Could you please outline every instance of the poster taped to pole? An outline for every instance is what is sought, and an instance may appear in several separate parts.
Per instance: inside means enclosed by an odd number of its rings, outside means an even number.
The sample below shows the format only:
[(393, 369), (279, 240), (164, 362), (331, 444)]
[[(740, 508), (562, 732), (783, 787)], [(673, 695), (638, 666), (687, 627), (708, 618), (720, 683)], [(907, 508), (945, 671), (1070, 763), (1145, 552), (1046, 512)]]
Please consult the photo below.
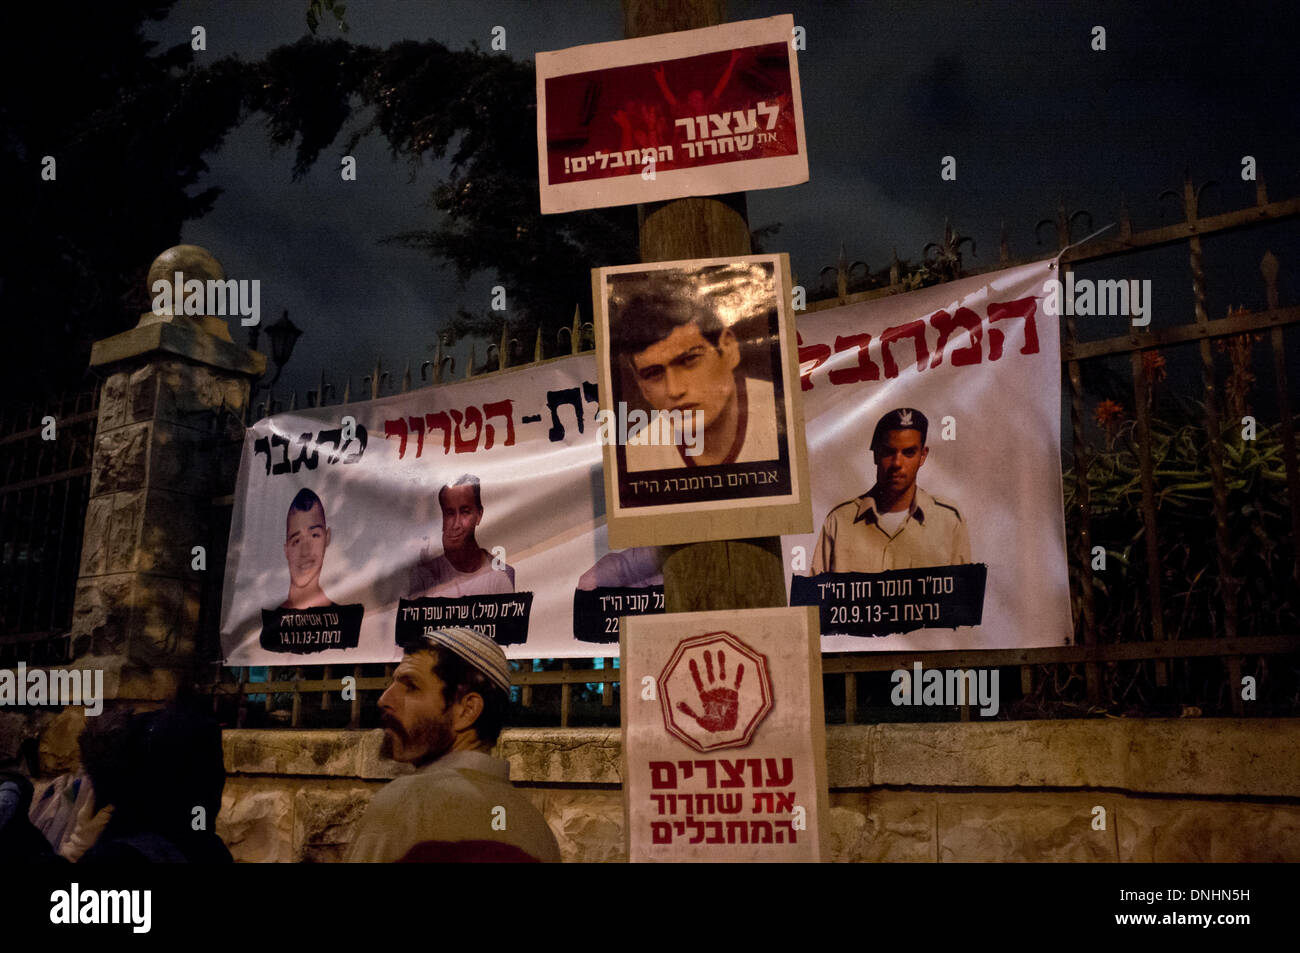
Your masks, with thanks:
[(808, 165), (796, 51), (792, 48), (793, 16), (787, 15), (536, 54), (540, 211), (550, 213), (800, 184), (808, 180)]
[(613, 267), (592, 271), (601, 414), (600, 442), (604, 445), (606, 502), (610, 541), (615, 547), (650, 546), (807, 532), (812, 526), (797, 363), (789, 305), (790, 281), (787, 255), (763, 255)]
[(624, 688), (621, 696), (628, 855), (630, 861), (817, 862), (827, 857), (824, 826), (828, 813), (821, 665), (815, 609), (773, 608), (632, 617), (624, 620), (620, 654)]

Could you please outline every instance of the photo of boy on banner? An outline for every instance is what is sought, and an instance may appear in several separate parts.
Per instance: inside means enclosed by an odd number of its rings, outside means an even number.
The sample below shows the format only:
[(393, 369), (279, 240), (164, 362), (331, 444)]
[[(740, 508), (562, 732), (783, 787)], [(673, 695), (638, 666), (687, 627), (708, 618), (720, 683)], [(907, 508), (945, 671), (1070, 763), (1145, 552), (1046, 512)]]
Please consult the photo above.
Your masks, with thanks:
[(503, 645), (521, 644), (527, 640), (532, 592), (516, 593), (516, 569), (504, 561), (504, 547), (484, 548), (476, 535), (485, 513), (482, 482), (476, 475), (467, 473), (441, 486), (437, 493), (438, 511), (441, 515), (441, 553), (428, 541), (409, 570), (405, 596), (399, 602), (394, 634), (395, 644), (406, 645), (421, 638), (441, 624), (467, 625)]
[(333, 648), (354, 648), (358, 643), (364, 608), (361, 604), (338, 605), (324, 592), (320, 581), (331, 536), (323, 501), (312, 489), (303, 487), (290, 500), (286, 515), (284, 552), (289, 576), (288, 596), (277, 608), (262, 610), (261, 646), (271, 651), (302, 654)]
[(408, 584), (408, 599), (510, 593), (515, 592), (515, 569), (507, 564), (498, 565), (491, 552), (481, 546), (476, 537), (476, 530), (484, 515), (480, 480), (472, 474), (464, 474), (453, 483), (442, 487), (437, 496), (442, 517), (442, 553), (436, 556), (426, 548), (417, 564), (412, 567)]

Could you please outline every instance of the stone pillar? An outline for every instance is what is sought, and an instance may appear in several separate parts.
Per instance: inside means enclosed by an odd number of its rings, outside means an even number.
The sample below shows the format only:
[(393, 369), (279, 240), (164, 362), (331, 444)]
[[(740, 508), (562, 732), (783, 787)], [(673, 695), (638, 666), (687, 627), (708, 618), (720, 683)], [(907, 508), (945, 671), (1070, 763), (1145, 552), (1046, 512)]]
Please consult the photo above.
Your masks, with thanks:
[[(212, 562), (208, 518), (213, 497), (232, 492), (237, 455), (229, 453), (229, 442), (239, 439), (251, 383), (265, 371), (266, 356), (234, 342), (222, 317), (147, 313), (133, 329), (95, 343), (90, 364), (103, 376), (89, 498), (71, 632), (74, 667), (104, 669), (104, 695), (120, 704), (164, 702), (195, 678), (195, 649), (203, 573), (221, 573), (224, 567)], [(188, 279), (223, 279), (221, 265), (198, 246), (178, 246), (161, 254), (149, 271), (149, 285), (180, 272)], [(202, 572), (193, 568), (195, 546), (204, 546), (208, 564)]]

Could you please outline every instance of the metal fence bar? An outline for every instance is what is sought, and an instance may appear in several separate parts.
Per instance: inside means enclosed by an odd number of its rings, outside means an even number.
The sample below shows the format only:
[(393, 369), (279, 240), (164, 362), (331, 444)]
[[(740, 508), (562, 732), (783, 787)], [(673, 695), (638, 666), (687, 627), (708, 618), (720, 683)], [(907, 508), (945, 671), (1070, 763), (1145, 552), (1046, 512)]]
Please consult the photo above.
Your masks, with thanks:
[[(572, 695), (572, 682), (566, 680), (561, 685), (561, 710), (560, 727), (568, 727), (571, 713)], [(566, 660), (562, 663), (562, 672), (567, 673), (572, 672), (572, 666), (570, 662)]]
[[(1090, 651), (1082, 645), (1029, 649), (960, 650), (822, 655), (822, 672), (826, 675), (844, 675), (909, 669), (916, 660), (930, 668), (1027, 668), (1044, 665), (1076, 665), (1091, 659), (1101, 663), (1242, 656), (1268, 656), (1300, 652), (1300, 633), (1285, 635), (1241, 637), (1234, 640), (1215, 638), (1103, 644)], [(248, 682), (242, 673), (239, 682), (214, 687), (215, 693), (233, 695), (332, 692), (343, 689), (341, 678), (317, 678), (271, 679), (259, 682)], [(571, 668), (546, 672), (512, 673), (512, 685), (522, 685), (519, 675), (548, 676), (531, 684), (578, 685), (593, 682), (593, 675), (608, 678), (612, 684), (621, 684), (621, 678), (611, 678), (609, 671)], [(357, 693), (383, 691), (389, 683), (390, 676), (355, 676)]]
[[(1067, 371), (1070, 384), (1072, 437), (1079, 526), (1078, 539), (1076, 545), (1076, 564), (1079, 570), (1079, 591), (1078, 612), (1082, 626), (1083, 644), (1089, 646), (1095, 645), (1097, 636), (1092, 567), (1091, 503), (1088, 473), (1090, 461), (1085, 428), (1081, 363), (1074, 359), (1067, 364)], [(1088, 698), (1095, 699), (1099, 694), (1100, 680), (1096, 665), (1091, 665), (1087, 671)], [(1077, 325), (1072, 313), (1065, 317), (1065, 339), (1071, 346), (1077, 339)], [(1067, 283), (1071, 266), (1062, 264), (1060, 280)], [(1063, 244), (1068, 244), (1068, 227), (1062, 223), (1064, 234), (1057, 237)]]
[(1193, 215), (1184, 222), (1137, 232), (1122, 240), (1098, 239), (1064, 253), (1063, 260), (1070, 262), (1095, 261), (1126, 254), (1146, 250), (1196, 237), (1300, 216), (1300, 197), (1287, 200), (1254, 206), (1203, 218)]
[[(1288, 500), (1291, 517), (1294, 564), (1293, 581), (1300, 587), (1300, 467), (1289, 388), (1283, 328), (1274, 326), (1270, 333), (1274, 375), (1278, 393), (1278, 409), (1287, 478)], [(1270, 313), (1280, 310), (1277, 283), (1279, 268), (1278, 258), (1269, 250), (1261, 261), (1261, 272), (1265, 280), (1267, 305)]]
[(352, 729), (359, 728), (361, 714), (362, 666), (356, 664), (353, 669), (353, 677), (355, 681), (356, 690), (352, 698), (349, 723), (348, 727)]
[(1242, 637), (1232, 640), (1217, 638), (1167, 640), (1163, 643), (1139, 642), (1101, 644), (1091, 649), (1085, 646), (1062, 646), (1031, 649), (994, 649), (822, 656), (823, 672), (870, 671), (891, 671), (897, 668), (907, 668), (915, 661), (920, 661), (927, 667), (960, 668), (986, 668), (1036, 664), (1078, 664), (1093, 660), (1097, 662), (1140, 661), (1154, 659), (1175, 659), (1224, 656), (1229, 654), (1246, 655), (1276, 655), (1300, 652), (1300, 634)]
[[(1214, 362), (1209, 340), (1203, 338), (1199, 343), (1202, 368), (1205, 418), (1213, 497), (1216, 545), (1219, 575), (1218, 585), (1224, 608), (1224, 633), (1227, 638), (1235, 638), (1237, 634), (1236, 584), (1233, 578), (1228, 536), (1226, 479), (1223, 466), (1222, 431), (1217, 404), (1218, 397)], [(1205, 308), (1205, 279), (1200, 234), (1193, 234), (1188, 240), (1193, 283), (1195, 320), (1198, 325), (1208, 324), (1208, 318)], [(1198, 194), (1188, 177), (1183, 184), (1184, 210), (1188, 223), (1194, 223), (1197, 217)]]
[(295, 682), (293, 690), (291, 714), (291, 727), (296, 728), (301, 727), (302, 703), (303, 695), (299, 685), (303, 677), (303, 668), (300, 666), (295, 669)]
[[(1153, 467), (1151, 455), (1150, 405), (1151, 397), (1145, 364), (1145, 355), (1158, 353), (1154, 350), (1147, 352), (1134, 351), (1130, 356), (1133, 380), (1142, 499), (1141, 509), (1144, 531), (1148, 573), (1147, 579), (1150, 604), (1151, 640), (1162, 641), (1166, 638), (1161, 585), (1161, 557), (1158, 540)], [(1165, 663), (1157, 661), (1155, 665), (1156, 686), (1161, 687), (1168, 685), (1168, 669)]]
[(1224, 318), (1166, 328), (1145, 331), (1093, 341), (1072, 343), (1065, 341), (1062, 345), (1062, 362), (1081, 360), (1151, 348), (1229, 336), (1300, 323), (1300, 306), (1285, 308), (1273, 308), (1260, 312), (1240, 312)]
[[(34, 412), (34, 408), (22, 408), (29, 410), (27, 425), (23, 430), (16, 430), (0, 437), (0, 447), (13, 443), (33, 439), (39, 439), (43, 426), (31, 426), (30, 422)], [(55, 419), (59, 428), (66, 428), (72, 425), (89, 422), (93, 423), (97, 422), (98, 412), (97, 408)]]

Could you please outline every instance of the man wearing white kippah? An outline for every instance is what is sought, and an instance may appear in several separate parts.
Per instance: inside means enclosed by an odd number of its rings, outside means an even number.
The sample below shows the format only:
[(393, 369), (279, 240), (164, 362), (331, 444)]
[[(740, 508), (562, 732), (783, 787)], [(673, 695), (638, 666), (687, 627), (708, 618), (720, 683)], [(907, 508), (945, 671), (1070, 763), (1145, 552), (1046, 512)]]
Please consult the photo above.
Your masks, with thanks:
[(418, 767), (414, 774), (393, 780), (373, 797), (360, 823), (347, 860), (351, 862), (452, 862), (456, 861), (559, 862), (558, 842), (537, 808), (509, 783), (509, 762), (491, 756), (508, 706), (509, 667), (501, 648), (489, 637), (468, 628), (438, 629), (409, 647), (379, 703), (384, 729), (382, 755)]

